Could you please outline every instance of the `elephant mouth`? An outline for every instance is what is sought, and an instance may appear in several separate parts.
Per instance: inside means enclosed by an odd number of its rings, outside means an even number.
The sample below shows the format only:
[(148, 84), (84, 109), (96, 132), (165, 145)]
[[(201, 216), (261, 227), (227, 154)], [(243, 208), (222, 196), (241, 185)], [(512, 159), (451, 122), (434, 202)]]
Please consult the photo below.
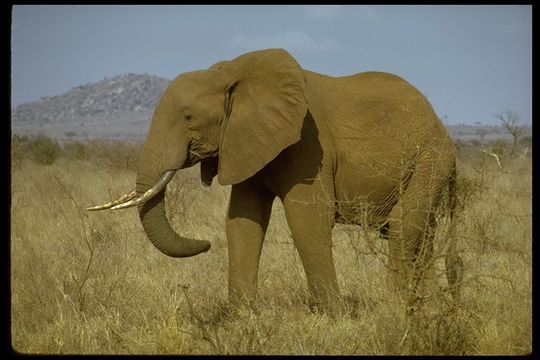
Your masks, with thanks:
[(194, 150), (190, 149), (189, 151), (188, 149), (188, 157), (186, 163), (187, 163), (185, 167), (189, 167), (206, 158), (210, 156), (206, 155), (204, 155)]
[[(116, 210), (134, 207), (145, 203), (166, 189), (166, 187), (178, 169), (171, 169), (164, 172), (156, 183), (148, 190), (141, 194), (136, 191), (135, 189), (121, 196), (117, 199), (108, 203), (101, 205), (90, 207), (85, 210), (90, 211), (97, 211), (107, 209)], [(218, 149), (212, 149), (212, 147), (207, 144), (196, 142), (188, 150), (187, 157), (181, 169), (190, 167), (205, 159), (213, 157), (218, 154)]]
[(212, 145), (203, 139), (199, 137), (194, 137), (191, 141), (188, 150), (187, 158), (182, 168), (185, 168), (193, 166), (203, 160), (214, 157), (219, 154), (219, 150), (217, 146)]
[(163, 173), (163, 174), (158, 182), (151, 188), (142, 194), (137, 193), (137, 191), (133, 190), (113, 201), (105, 204), (87, 208), (86, 211), (95, 211), (107, 209), (115, 210), (128, 208), (140, 205), (145, 203), (163, 191), (174, 175), (177, 170), (170, 170)]

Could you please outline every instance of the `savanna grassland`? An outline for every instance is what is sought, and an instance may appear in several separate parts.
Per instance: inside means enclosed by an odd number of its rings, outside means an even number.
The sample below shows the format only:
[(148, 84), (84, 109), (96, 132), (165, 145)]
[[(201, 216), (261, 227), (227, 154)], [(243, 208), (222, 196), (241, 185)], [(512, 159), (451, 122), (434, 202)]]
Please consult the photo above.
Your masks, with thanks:
[(227, 255), (224, 225), (229, 189), (215, 183), (207, 189), (200, 184), (197, 167), (177, 173), (167, 191), (167, 208), (173, 227), (184, 235), (212, 241), (211, 251), (192, 258), (174, 259), (161, 254), (145, 237), (135, 209), (86, 213), (85, 208), (117, 197), (134, 188), (136, 161), (139, 145), (100, 141), (58, 144), (49, 139), (13, 137), (12, 141), (11, 174), (11, 344), (20, 353), (75, 354), (524, 354), (532, 352), (532, 168), (530, 155), (522, 152), (500, 157), (500, 166), (494, 156), (480, 151), (480, 147), (460, 146), (458, 162), (459, 215), (457, 231), (458, 247), (465, 266), (461, 302), (453, 302), (445, 288), (443, 249), (445, 237), (437, 235), (435, 247), (435, 277), (426, 291), (428, 296), (412, 318), (406, 317), (402, 301), (385, 285), (386, 241), (356, 227), (337, 225), (334, 230), (334, 255), (340, 288), (345, 299), (342, 313), (332, 316), (310, 311), (304, 270), (291, 238), (280, 202), (276, 200), (261, 259), (258, 303), (253, 307), (231, 308), (227, 303)]

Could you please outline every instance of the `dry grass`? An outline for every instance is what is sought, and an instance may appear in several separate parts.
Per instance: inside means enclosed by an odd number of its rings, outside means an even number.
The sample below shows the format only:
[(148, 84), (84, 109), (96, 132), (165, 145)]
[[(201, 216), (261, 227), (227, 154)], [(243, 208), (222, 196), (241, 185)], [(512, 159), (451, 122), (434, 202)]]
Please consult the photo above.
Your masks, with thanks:
[[(335, 259), (339, 283), (348, 310), (334, 317), (310, 312), (304, 271), (291, 239), (280, 202), (276, 201), (261, 260), (259, 279), (259, 301), (254, 308), (230, 309), (227, 304), (227, 259), (224, 220), (229, 189), (215, 184), (206, 189), (199, 184), (197, 167), (176, 175), (167, 199), (173, 226), (184, 234), (210, 240), (213, 248), (207, 253), (189, 259), (174, 259), (161, 255), (145, 237), (135, 209), (86, 213), (84, 207), (108, 200), (133, 188), (135, 177), (132, 163), (61, 156), (48, 166), (25, 158), (18, 148), (13, 149), (11, 225), (11, 336), (14, 349), (23, 353), (119, 354), (507, 354), (526, 354), (532, 351), (532, 259), (531, 157), (508, 159), (499, 167), (493, 159), (476, 149), (463, 149), (459, 163), (461, 197), (465, 203), (458, 227), (459, 246), (465, 265), (462, 302), (454, 304), (444, 290), (445, 278), (437, 275), (429, 291), (431, 295), (411, 321), (405, 317), (403, 304), (385, 285), (385, 240), (366, 241), (366, 234), (351, 226), (338, 226), (334, 229)], [(443, 259), (437, 259), (435, 266), (438, 275), (442, 274)]]

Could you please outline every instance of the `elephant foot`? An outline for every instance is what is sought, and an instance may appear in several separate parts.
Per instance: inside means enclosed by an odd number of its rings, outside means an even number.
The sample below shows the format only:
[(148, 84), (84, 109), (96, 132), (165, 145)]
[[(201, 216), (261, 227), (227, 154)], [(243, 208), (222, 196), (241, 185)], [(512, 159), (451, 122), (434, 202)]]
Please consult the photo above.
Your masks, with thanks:
[(319, 313), (334, 316), (340, 315), (350, 311), (350, 306), (348, 306), (346, 299), (342, 298), (339, 294), (327, 294), (321, 295), (311, 295), (308, 301), (308, 306), (311, 311), (315, 313)]
[(424, 296), (422, 294), (423, 291), (427, 290), (424, 281), (429, 281), (422, 276), (418, 275), (414, 277), (404, 271), (389, 270), (387, 274), (387, 285), (391, 293), (396, 294), (405, 306), (405, 312), (407, 316), (413, 315), (422, 305)]
[(407, 286), (407, 277), (403, 272), (390, 268), (387, 273), (386, 279), (386, 283), (389, 290), (394, 293), (398, 293), (402, 297), (406, 294)]
[(359, 319), (367, 312), (373, 311), (376, 305), (375, 301), (368, 295), (360, 297), (356, 295), (345, 295), (342, 300), (342, 307), (346, 316), (349, 316), (353, 319)]
[(251, 292), (241, 291), (236, 291), (232, 289), (229, 290), (228, 307), (230, 309), (234, 309), (236, 312), (243, 309), (248, 309), (251, 311), (258, 311), (257, 304), (257, 298), (255, 293), (250, 291)]
[(311, 312), (321, 314), (325, 314), (331, 316), (335, 316), (341, 313), (340, 308), (339, 306), (335, 306), (334, 304), (330, 304), (329, 302), (311, 300), (308, 302), (308, 306)]
[(446, 276), (448, 283), (448, 288), (453, 301), (458, 303), (460, 300), (460, 291), (461, 285), (463, 278), (463, 262), (460, 256), (456, 255), (451, 255), (446, 257)]

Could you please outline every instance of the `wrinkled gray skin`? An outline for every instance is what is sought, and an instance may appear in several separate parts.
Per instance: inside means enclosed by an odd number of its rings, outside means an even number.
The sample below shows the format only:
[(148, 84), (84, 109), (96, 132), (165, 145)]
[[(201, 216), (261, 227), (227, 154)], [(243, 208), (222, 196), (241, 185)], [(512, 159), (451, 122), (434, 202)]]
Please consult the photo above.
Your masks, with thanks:
[[(450, 200), (454, 197), (455, 156), (454, 147), (445, 129), (425, 97), (406, 81), (394, 75), (378, 72), (368, 72), (342, 77), (331, 77), (305, 70), (283, 49), (271, 49), (247, 53), (233, 60), (220, 62), (208, 69), (181, 74), (168, 86), (155, 110), (150, 129), (139, 160), (136, 187), (138, 195), (147, 192), (166, 172), (187, 168), (201, 162), (201, 179), (208, 186), (216, 174), (220, 185), (232, 185), (226, 224), (229, 264), (229, 295), (231, 300), (253, 300), (256, 294), (259, 259), (274, 197), (283, 201), (286, 218), (306, 273), (313, 303), (323, 309), (333, 308), (338, 302), (338, 288), (332, 253), (331, 231), (336, 221), (380, 227), (382, 235), (388, 239), (390, 273), (399, 289), (414, 285), (415, 271), (429, 258), (435, 209), (441, 201), (442, 192), (450, 188)], [(140, 220), (150, 241), (164, 254), (175, 257), (193, 256), (210, 249), (209, 241), (184, 238), (173, 231), (166, 218), (164, 204), (164, 190), (139, 207)], [(446, 260), (450, 287), (455, 287), (459, 279), (461, 259), (451, 250)]]

